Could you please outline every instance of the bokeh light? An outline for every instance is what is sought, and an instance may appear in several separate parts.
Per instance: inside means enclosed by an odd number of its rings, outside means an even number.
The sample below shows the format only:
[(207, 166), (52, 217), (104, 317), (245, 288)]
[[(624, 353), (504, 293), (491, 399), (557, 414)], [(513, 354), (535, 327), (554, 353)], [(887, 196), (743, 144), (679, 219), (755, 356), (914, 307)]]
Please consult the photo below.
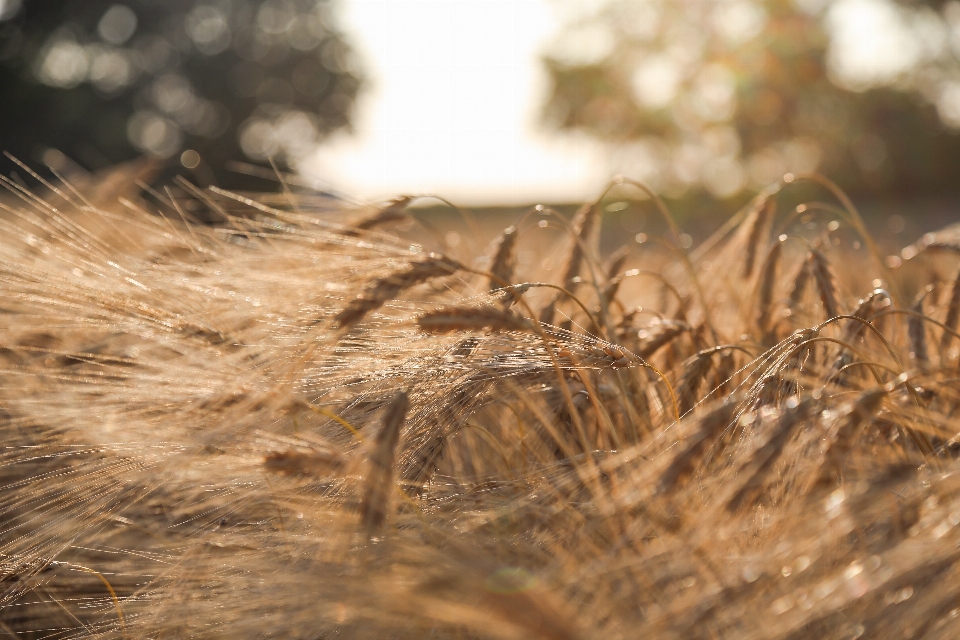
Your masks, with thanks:
[[(824, 170), (852, 187), (866, 179), (872, 186), (895, 185), (897, 174), (913, 173), (913, 180), (935, 181), (929, 165), (960, 147), (960, 90), (960, 2), (933, 3), (880, 0), (602, 0), (585, 5), (571, 0), (557, 0), (568, 26), (547, 50), (546, 60), (554, 84), (544, 115), (559, 130), (586, 131), (622, 148), (615, 170), (646, 169), (638, 177), (667, 195), (680, 196), (700, 186), (721, 199), (773, 182), (785, 173)], [(723, 153), (710, 140), (714, 130), (726, 131)], [(637, 162), (626, 162), (633, 149), (643, 149)], [(890, 154), (890, 145), (903, 147), (903, 153)], [(951, 138), (943, 138), (938, 128), (944, 128)]]
[(0, 0), (0, 21), (14, 17), (20, 9), (21, 4), (21, 0)]
[[(278, 163), (293, 166), (329, 134), (349, 125), (354, 99), (362, 83), (360, 67), (338, 27), (331, 0), (250, 0), (159, 3), (148, 0), (105, 1), (21, 5), (10, 0), (0, 0), (0, 75), (18, 99), (0, 105), (0, 120), (22, 124), (4, 133), (7, 145), (25, 144), (63, 147), (67, 155), (84, 154), (84, 149), (95, 151), (89, 157), (119, 160), (142, 153), (161, 159), (174, 158), (188, 147), (204, 157), (222, 178), (227, 161), (246, 158), (261, 161), (273, 156)], [(37, 114), (55, 119), (57, 127), (45, 126)]]

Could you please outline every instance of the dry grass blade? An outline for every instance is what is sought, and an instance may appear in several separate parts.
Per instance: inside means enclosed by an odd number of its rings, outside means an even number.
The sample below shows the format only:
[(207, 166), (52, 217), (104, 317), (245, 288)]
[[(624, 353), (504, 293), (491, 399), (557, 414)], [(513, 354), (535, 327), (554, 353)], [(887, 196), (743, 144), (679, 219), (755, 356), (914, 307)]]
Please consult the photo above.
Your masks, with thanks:
[(512, 307), (520, 301), (522, 295), (532, 288), (539, 286), (539, 283), (522, 283), (524, 284), (511, 285), (502, 289), (502, 293), (500, 297), (499, 302), (503, 307), (508, 308)]
[(345, 331), (359, 322), (369, 313), (379, 308), (389, 301), (394, 299), (405, 290), (434, 278), (452, 275), (463, 267), (459, 263), (444, 256), (431, 256), (426, 259), (412, 263), (406, 268), (376, 280), (365, 289), (362, 294), (352, 301), (334, 317), (334, 324), (338, 330)]
[(387, 518), (391, 498), (394, 491), (394, 459), (401, 429), (409, 409), (409, 400), (406, 392), (400, 391), (386, 408), (381, 427), (373, 441), (373, 447), (369, 455), (368, 474), (364, 481), (362, 500), (360, 505), (361, 523), (369, 537), (374, 537), (380, 532)]
[(489, 329), (495, 331), (527, 331), (532, 330), (533, 326), (527, 319), (508, 310), (492, 306), (482, 306), (478, 307), (449, 307), (428, 312), (418, 317), (417, 324), (424, 331), (432, 333), (448, 333), (456, 331), (469, 331)]
[(818, 293), (825, 312), (829, 319), (841, 314), (837, 293), (836, 277), (828, 259), (820, 250), (813, 248), (810, 253), (811, 257), (810, 269), (815, 282)]
[(494, 290), (512, 283), (514, 267), (514, 250), (518, 234), (516, 226), (510, 226), (504, 230), (498, 243), (496, 252), (492, 261), (490, 269), (491, 276), (488, 289)]

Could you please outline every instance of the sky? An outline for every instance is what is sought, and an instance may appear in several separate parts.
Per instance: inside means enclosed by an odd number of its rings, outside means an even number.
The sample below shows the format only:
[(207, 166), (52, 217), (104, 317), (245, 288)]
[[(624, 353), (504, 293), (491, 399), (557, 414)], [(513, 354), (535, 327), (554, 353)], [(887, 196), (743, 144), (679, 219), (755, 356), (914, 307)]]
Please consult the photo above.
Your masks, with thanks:
[(545, 42), (560, 29), (559, 19), (548, 0), (345, 0), (340, 8), (343, 23), (359, 53), (370, 86), (359, 101), (355, 134), (338, 135), (302, 165), (304, 172), (356, 197), (373, 200), (402, 193), (435, 193), (465, 205), (580, 201), (595, 195), (609, 178), (601, 146), (585, 137), (552, 134), (537, 127), (537, 111), (544, 98), (547, 79), (537, 57)]

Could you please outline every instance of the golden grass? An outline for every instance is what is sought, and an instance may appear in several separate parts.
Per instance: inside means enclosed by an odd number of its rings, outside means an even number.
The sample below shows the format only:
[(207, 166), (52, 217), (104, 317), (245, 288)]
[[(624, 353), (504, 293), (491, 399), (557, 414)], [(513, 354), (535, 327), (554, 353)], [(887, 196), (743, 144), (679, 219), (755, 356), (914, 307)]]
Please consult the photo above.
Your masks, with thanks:
[[(603, 203), (588, 203), (558, 234), (551, 214), (525, 216), (476, 255), (428, 254), (392, 225), (416, 220), (404, 196), (378, 208), (355, 210), (300, 196), (249, 196), (181, 187), (148, 201), (81, 196), (67, 185), (38, 184), (35, 194), (12, 182), (1, 206), (0, 279), (0, 631), (26, 638), (753, 638), (954, 638), (960, 636), (960, 436), (957, 322), (960, 296), (950, 229), (913, 248), (900, 269), (887, 268), (849, 202), (827, 180), (811, 177), (837, 196), (841, 206), (813, 206), (801, 224), (775, 207), (786, 183), (767, 190), (715, 235), (687, 251), (676, 230), (603, 261), (596, 248)], [(517, 261), (518, 250), (555, 240), (532, 264)], [(214, 228), (189, 222), (204, 207), (224, 221)]]

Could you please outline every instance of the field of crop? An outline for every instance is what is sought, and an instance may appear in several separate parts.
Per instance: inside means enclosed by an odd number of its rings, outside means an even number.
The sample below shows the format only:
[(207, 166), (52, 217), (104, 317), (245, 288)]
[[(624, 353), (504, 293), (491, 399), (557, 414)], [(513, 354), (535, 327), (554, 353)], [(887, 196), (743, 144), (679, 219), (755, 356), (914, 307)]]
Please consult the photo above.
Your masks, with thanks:
[[(534, 209), (488, 242), (467, 216), (456, 253), (448, 252), (403, 196), (379, 208), (351, 208), (299, 193), (237, 194), (179, 183), (164, 192), (142, 193), (120, 172), (106, 186), (48, 182), (24, 169), (29, 185), (0, 176), (9, 192), (0, 202), (0, 632), (22, 638), (536, 638), (550, 640), (640, 638), (960, 638), (960, 376), (959, 230), (933, 232), (895, 258), (882, 254), (844, 193), (819, 176), (785, 176), (703, 242), (691, 243), (655, 195), (639, 204), (666, 229), (611, 255), (599, 255), (597, 240), (605, 201), (641, 196), (643, 187), (621, 180), (569, 220), (545, 208)], [(780, 204), (801, 183), (821, 199), (796, 207)]]

